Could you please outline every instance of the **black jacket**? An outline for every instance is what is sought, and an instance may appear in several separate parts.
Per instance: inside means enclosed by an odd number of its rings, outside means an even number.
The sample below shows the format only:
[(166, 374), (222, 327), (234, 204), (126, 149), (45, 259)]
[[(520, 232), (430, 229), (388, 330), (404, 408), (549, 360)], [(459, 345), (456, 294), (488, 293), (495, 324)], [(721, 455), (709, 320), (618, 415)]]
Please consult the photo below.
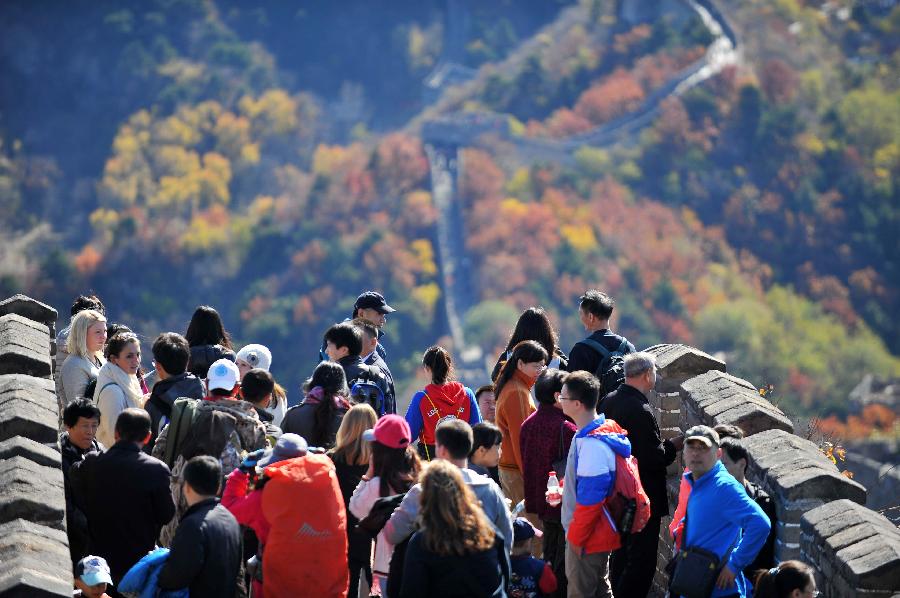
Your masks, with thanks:
[(101, 453), (106, 450), (101, 443), (94, 438), (89, 449), (83, 450), (76, 446), (70, 441), (67, 431), (60, 436), (61, 461), (64, 478), (64, 485), (66, 504), (66, 521), (70, 552), (73, 563), (89, 554), (89, 535), (86, 515), (76, 505), (73, 499), (69, 475), (72, 465), (82, 461), (88, 453)]
[(281, 424), (282, 433), (293, 433), (301, 436), (312, 446), (319, 446), (326, 449), (334, 447), (337, 432), (347, 409), (343, 408), (336, 408), (333, 412), (329, 425), (326, 438), (316, 438), (315, 429), (315, 416), (319, 403), (305, 401), (299, 405), (289, 408)]
[(69, 475), (75, 503), (86, 515), (90, 534), (92, 553), (104, 557), (109, 564), (114, 582), (118, 582), (127, 570), (155, 546), (160, 530), (176, 514), (170, 487), (170, 470), (164, 463), (143, 453), (135, 443), (118, 442), (103, 454), (88, 454), (82, 462), (73, 465)]
[(347, 464), (342, 458), (330, 453), (329, 455), (332, 459), (346, 510), (347, 520), (348, 550), (348, 561), (357, 563), (361, 566), (368, 567), (371, 556), (372, 539), (363, 533), (355, 529), (359, 521), (349, 510), (349, 501), (362, 476), (368, 470), (368, 464), (354, 465)]
[[(601, 355), (596, 351), (587, 345), (579, 342), (572, 349), (569, 355), (567, 371), (572, 372), (582, 370), (587, 371), (592, 374), (596, 373), (602, 359)], [(616, 350), (625, 338), (614, 333), (607, 329), (603, 329), (594, 332), (588, 338), (600, 343), (610, 351)], [(626, 353), (630, 353), (635, 352), (635, 347), (628, 341)]]
[(145, 408), (151, 416), (151, 440), (143, 449), (145, 453), (150, 454), (162, 427), (161, 422), (164, 417), (167, 421), (171, 418), (172, 408), (176, 399), (184, 397), (200, 400), (204, 398), (204, 390), (200, 379), (189, 372), (185, 372), (157, 382), (152, 388), (151, 395), (146, 404)]
[(385, 377), (387, 385), (388, 393), (385, 395), (386, 399), (385, 413), (396, 414), (396, 398), (394, 382), (392, 375), (388, 366), (384, 359), (375, 351), (363, 362), (367, 365), (378, 367), (381, 372)]
[(666, 467), (674, 461), (676, 454), (675, 446), (667, 440), (662, 442), (657, 421), (647, 400), (643, 393), (635, 388), (623, 383), (618, 389), (605, 396), (598, 405), (598, 411), (614, 421), (627, 430), (632, 449), (631, 453), (637, 460), (641, 482), (651, 502), (651, 517), (662, 517), (668, 515), (668, 500), (666, 488)]
[(220, 345), (199, 345), (190, 347), (191, 354), (188, 368), (191, 373), (200, 379), (206, 379), (209, 368), (216, 360), (224, 358), (234, 362), (236, 361), (236, 354), (231, 350)]
[(170, 548), (170, 553), (160, 573), (158, 587), (165, 590), (174, 590), (188, 587), (191, 598), (234, 598), (239, 583), (243, 583), (241, 566), (242, 552), (242, 541), (240, 527), (233, 515), (215, 498), (209, 498), (190, 507), (182, 518)]
[(748, 481), (745, 481), (745, 489), (749, 497), (755, 501), (769, 518), (771, 525), (770, 531), (765, 543), (752, 563), (745, 568), (745, 573), (749, 576), (755, 571), (762, 569), (768, 570), (775, 565), (774, 550), (774, 544), (777, 533), (777, 517), (774, 503), (770, 496), (758, 486)]
[(507, 596), (505, 588), (509, 581), (510, 566), (508, 552), (504, 547), (504, 543), (498, 534), (495, 546), (485, 551), (462, 556), (441, 556), (426, 550), (423, 534), (420, 530), (412, 535), (406, 551), (400, 598), (416, 598), (424, 596), (431, 598), (451, 598), (456, 597), (479, 598), (503, 598)]

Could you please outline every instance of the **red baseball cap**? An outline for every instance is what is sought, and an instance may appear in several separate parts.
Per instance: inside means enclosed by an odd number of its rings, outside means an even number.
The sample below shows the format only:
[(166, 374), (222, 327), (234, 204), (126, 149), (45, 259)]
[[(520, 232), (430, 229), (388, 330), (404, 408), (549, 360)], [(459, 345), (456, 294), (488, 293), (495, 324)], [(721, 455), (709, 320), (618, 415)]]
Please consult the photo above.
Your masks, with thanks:
[(367, 441), (376, 441), (388, 447), (397, 449), (407, 447), (411, 441), (411, 430), (406, 420), (401, 416), (394, 414), (388, 414), (379, 419), (373, 429), (366, 430), (363, 434), (363, 439)]

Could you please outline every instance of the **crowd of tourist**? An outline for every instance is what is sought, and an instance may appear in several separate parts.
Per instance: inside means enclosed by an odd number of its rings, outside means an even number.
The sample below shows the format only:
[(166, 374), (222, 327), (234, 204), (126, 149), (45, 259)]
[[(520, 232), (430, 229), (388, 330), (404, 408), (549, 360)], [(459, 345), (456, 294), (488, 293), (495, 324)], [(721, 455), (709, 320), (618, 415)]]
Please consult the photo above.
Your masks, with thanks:
[[(590, 289), (579, 300), (578, 315), (588, 335), (565, 354), (546, 312), (532, 306), (523, 312), (489, 379), (474, 391), (455, 379), (452, 354), (442, 346), (427, 347), (420, 362), (428, 383), (413, 395), (404, 414), (400, 414), (384, 336), (387, 315), (395, 310), (374, 290), (360, 294), (348, 319), (325, 330), (319, 360), (302, 389), (302, 402), (288, 409), (287, 394), (269, 372), (276, 355), (259, 342), (236, 349), (216, 309), (198, 306), (184, 334), (164, 331), (150, 345), (153, 368), (143, 372), (140, 338), (126, 327), (108, 322), (102, 302), (95, 296), (79, 296), (72, 305), (70, 324), (59, 333), (58, 392), (63, 410), (60, 444), (65, 482), (67, 527), (77, 596), (298, 597), (431, 597), (648, 597), (660, 557), (660, 531), (673, 535), (676, 553), (666, 555), (670, 596), (810, 597), (816, 594), (811, 568), (797, 561), (774, 562), (775, 513), (771, 499), (745, 476), (749, 456), (736, 426), (694, 426), (678, 437), (664, 439), (648, 400), (657, 382), (656, 360), (610, 329), (614, 300), (604, 293)], [(670, 514), (665, 472), (680, 457), (685, 468), (671, 526), (662, 531), (662, 520)]]

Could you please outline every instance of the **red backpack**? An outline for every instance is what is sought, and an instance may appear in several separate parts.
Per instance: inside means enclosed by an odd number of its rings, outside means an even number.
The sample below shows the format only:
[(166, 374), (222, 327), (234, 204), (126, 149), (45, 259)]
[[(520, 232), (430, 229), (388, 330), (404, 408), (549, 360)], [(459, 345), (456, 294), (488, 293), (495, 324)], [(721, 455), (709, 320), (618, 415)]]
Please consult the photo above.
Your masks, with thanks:
[(639, 475), (637, 460), (632, 456), (625, 458), (616, 453), (616, 471), (614, 487), (607, 501), (607, 508), (620, 534), (627, 534), (640, 532), (646, 525), (651, 515), (650, 500), (642, 485)]

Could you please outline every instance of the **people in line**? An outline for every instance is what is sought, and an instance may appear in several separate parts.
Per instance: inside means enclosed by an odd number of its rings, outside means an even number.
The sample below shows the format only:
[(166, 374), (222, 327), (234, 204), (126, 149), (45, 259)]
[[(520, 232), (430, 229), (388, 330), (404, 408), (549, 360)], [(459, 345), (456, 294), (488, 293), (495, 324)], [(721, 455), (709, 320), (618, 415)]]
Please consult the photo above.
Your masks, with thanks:
[(566, 375), (558, 400), (562, 405), (563, 412), (574, 422), (578, 430), (571, 444), (567, 460), (563, 489), (561, 517), (567, 540), (565, 567), (569, 598), (611, 598), (613, 594), (608, 572), (610, 554), (621, 546), (620, 537), (604, 506), (614, 485), (616, 454), (627, 459), (632, 450), (624, 429), (613, 420), (608, 420), (596, 410), (600, 392), (600, 381), (587, 371), (578, 370)]
[(211, 364), (220, 359), (227, 359), (234, 362), (236, 358), (230, 336), (226, 331), (218, 311), (207, 305), (201, 305), (196, 308), (184, 336), (188, 342), (191, 349), (189, 371), (200, 379), (206, 379)]
[(75, 505), (86, 515), (90, 537), (90, 552), (104, 556), (110, 564), (113, 581), (117, 584), (131, 566), (155, 547), (161, 528), (175, 515), (175, 506), (170, 489), (170, 470), (164, 463), (142, 452), (143, 446), (149, 441), (151, 421), (147, 412), (138, 408), (127, 408), (118, 415), (115, 430), (115, 442), (105, 453), (88, 453), (81, 462), (73, 464), (69, 473)]
[(350, 407), (345, 371), (339, 364), (332, 361), (325, 361), (318, 364), (306, 386), (306, 395), (302, 403), (289, 409), (280, 426), (283, 433), (293, 433), (304, 437), (310, 445), (329, 449), (334, 446), (336, 435), (343, 417)]
[(363, 438), (364, 431), (374, 428), (378, 419), (374, 409), (369, 405), (364, 403), (352, 406), (345, 415), (337, 432), (335, 447), (327, 453), (333, 461), (345, 508), (347, 508), (348, 566), (350, 576), (348, 596), (357, 598), (362, 577), (365, 588), (371, 588), (373, 580), (371, 566), (372, 538), (356, 528), (359, 521), (349, 510), (350, 499), (364, 474), (368, 471), (372, 450), (372, 443)]
[(491, 374), (491, 379), (496, 381), (505, 363), (509, 360), (516, 345), (525, 340), (535, 341), (543, 347), (549, 356), (547, 366), (556, 369), (565, 371), (567, 369), (568, 359), (558, 346), (558, 336), (551, 323), (544, 309), (540, 307), (528, 307), (520, 316), (505, 349), (499, 356)]
[(666, 468), (676, 459), (676, 453), (683, 448), (683, 436), (663, 441), (657, 420), (646, 396), (655, 388), (657, 378), (655, 357), (650, 353), (639, 352), (626, 355), (624, 359), (625, 382), (601, 400), (597, 410), (627, 430), (632, 454), (636, 458), (641, 483), (650, 500), (651, 510), (650, 519), (640, 532), (629, 534), (622, 547), (611, 555), (610, 575), (615, 597), (645, 598), (649, 592), (655, 570), (661, 519), (669, 514), (666, 484)]
[(770, 521), (763, 511), (748, 495), (745, 489), (727, 470), (719, 460), (721, 453), (719, 436), (711, 427), (699, 425), (685, 431), (684, 456), (685, 462), (690, 471), (685, 478), (691, 486), (685, 517), (683, 549), (698, 548), (712, 553), (725, 563), (719, 574), (711, 598), (750, 595), (748, 581), (743, 573), (763, 547), (770, 530)]
[(453, 419), (459, 419), (473, 426), (481, 421), (476, 399), (471, 389), (453, 379), (453, 361), (451, 355), (445, 348), (438, 346), (430, 346), (423, 355), (422, 367), (427, 377), (431, 382), (422, 390), (415, 393), (406, 412), (406, 418), (414, 439), (418, 439), (417, 449), (421, 458), (427, 461), (435, 457), (435, 430), (440, 422)]
[(468, 467), (475, 472), (490, 477), (499, 487), (500, 483), (499, 474), (499, 463), (503, 436), (499, 428), (492, 423), (483, 421), (472, 426), (473, 438), (473, 444), (469, 456)]
[(145, 447), (145, 452), (150, 454), (162, 429), (171, 419), (173, 407), (176, 399), (185, 397), (199, 400), (203, 398), (205, 393), (201, 380), (187, 370), (190, 357), (190, 348), (187, 340), (178, 333), (167, 332), (159, 335), (153, 342), (152, 353), (158, 380), (153, 386), (145, 407), (151, 417), (151, 440)]
[(511, 553), (511, 573), (508, 593), (513, 596), (524, 596), (536, 598), (554, 596), (558, 588), (557, 578), (549, 562), (537, 558), (532, 555), (532, 539), (542, 537), (542, 532), (536, 528), (525, 517), (518, 517), (513, 523), (513, 529), (514, 541)]
[(243, 583), (241, 530), (238, 522), (228, 509), (221, 505), (217, 497), (221, 485), (222, 475), (221, 463), (215, 458), (207, 455), (199, 455), (189, 460), (183, 469), (183, 495), (188, 507), (181, 519), (174, 538), (171, 543), (169, 556), (159, 574), (158, 587), (163, 590), (176, 590), (188, 587), (191, 598), (232, 598), (236, 596), (238, 588)]
[[(271, 373), (272, 355), (268, 347), (260, 344), (247, 344), (237, 352), (235, 362), (239, 369), (241, 380), (251, 369), (258, 368)], [(269, 420), (278, 423), (282, 421), (288, 408), (286, 391), (282, 386), (275, 382), (271, 398), (267, 404), (261, 407), (272, 416)]]
[[(635, 352), (635, 347), (624, 337), (612, 332), (610, 328), (610, 320), (614, 310), (615, 302), (608, 294), (592, 289), (585, 292), (580, 299), (579, 308), (579, 318), (588, 334), (587, 338), (575, 344), (569, 354), (568, 372), (583, 370), (596, 375), (605, 357), (595, 344), (602, 345), (608, 352), (618, 352), (622, 355)], [(615, 389), (603, 389), (603, 394), (610, 392)]]
[(475, 395), (482, 421), (487, 422), (494, 423), (495, 417), (496, 398), (493, 384), (487, 384), (480, 387), (475, 391)]
[[(95, 385), (100, 369), (105, 362), (103, 353), (106, 342), (106, 317), (100, 312), (90, 308), (77, 313), (73, 318), (67, 340), (68, 356), (62, 366), (60, 373), (61, 385), (66, 404), (77, 398), (85, 396), (89, 383)], [(92, 389), (89, 396), (95, 396)]]
[(73, 498), (69, 473), (73, 464), (81, 462), (88, 453), (104, 453), (105, 447), (95, 439), (101, 416), (99, 409), (88, 399), (80, 398), (68, 403), (63, 412), (63, 423), (65, 430), (59, 438), (66, 505), (66, 530), (69, 542), (69, 549), (73, 564), (76, 563), (89, 553), (89, 534), (87, 518), (84, 513), (76, 504)]
[(450, 462), (437, 460), (426, 469), (421, 481), (420, 510), (421, 528), (412, 535), (406, 551), (400, 598), (435, 597), (505, 597), (510, 577), (508, 549), (504, 538), (489, 521), (476, 496), (464, 479), (462, 470)]
[(561, 522), (561, 507), (548, 504), (545, 495), (550, 471), (554, 471), (558, 479), (564, 479), (565, 470), (555, 471), (560, 464), (565, 462), (572, 440), (577, 430), (575, 424), (567, 418), (558, 399), (566, 373), (553, 367), (544, 371), (536, 381), (534, 389), (538, 404), (537, 410), (521, 424), (520, 442), (523, 471), (523, 483), (525, 511), (536, 514), (541, 524), (537, 529), (543, 533), (534, 536), (543, 540), (537, 551), (551, 566), (562, 595), (565, 595), (566, 585), (564, 564), (565, 554), (565, 535)]
[[(374, 427), (364, 433), (363, 438), (371, 443), (369, 467), (354, 490), (349, 502), (349, 512), (359, 520), (366, 518), (379, 498), (402, 494), (406, 494), (417, 480), (421, 467), (419, 459), (411, 445), (412, 439), (409, 426), (405, 419), (397, 415), (389, 414), (378, 420)], [(376, 538), (372, 569), (375, 580), (379, 586), (382, 595), (387, 595), (387, 584), (393, 545), (382, 530)]]
[[(495, 383), (497, 399), (496, 416), (496, 423), (503, 435), (503, 440), (499, 465), (499, 474), (503, 491), (515, 505), (524, 499), (523, 471), (520, 436), (522, 424), (535, 410), (531, 397), (531, 390), (540, 374), (545, 370), (548, 357), (546, 350), (536, 341), (526, 340), (517, 344)], [(535, 514), (525, 512), (531, 522), (539, 526), (539, 520)]]
[(130, 332), (120, 332), (111, 337), (105, 346), (105, 356), (107, 361), (99, 370), (96, 386), (95, 401), (102, 415), (100, 428), (97, 433), (98, 440), (106, 446), (114, 444), (115, 425), (119, 414), (126, 409), (133, 408), (142, 409), (146, 399), (138, 377), (141, 358), (140, 343), (136, 335)]

